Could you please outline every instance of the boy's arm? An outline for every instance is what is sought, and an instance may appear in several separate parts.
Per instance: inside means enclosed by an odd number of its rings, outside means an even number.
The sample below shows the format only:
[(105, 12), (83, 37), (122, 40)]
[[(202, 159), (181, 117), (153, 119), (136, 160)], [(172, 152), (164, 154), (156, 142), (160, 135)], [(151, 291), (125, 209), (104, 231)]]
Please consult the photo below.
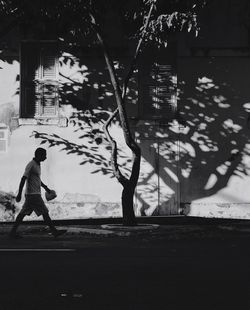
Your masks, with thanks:
[(18, 194), (16, 198), (16, 201), (19, 202), (21, 200), (22, 192), (25, 182), (27, 178), (26, 176), (23, 176), (21, 179), (19, 186)]
[(50, 193), (51, 190), (42, 182), (41, 181), (41, 185), (45, 190), (46, 192)]

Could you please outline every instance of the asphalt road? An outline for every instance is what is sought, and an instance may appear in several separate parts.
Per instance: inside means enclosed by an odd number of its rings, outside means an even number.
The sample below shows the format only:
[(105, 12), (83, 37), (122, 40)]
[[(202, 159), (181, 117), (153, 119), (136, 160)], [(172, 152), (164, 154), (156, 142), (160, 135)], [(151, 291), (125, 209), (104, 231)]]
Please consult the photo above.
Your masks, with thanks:
[(146, 233), (135, 237), (75, 236), (67, 236), (55, 241), (46, 235), (26, 235), (24, 239), (10, 242), (2, 236), (0, 254), (1, 275), (0, 294), (0, 310), (27, 309), (114, 309), (122, 310), (161, 309), (249, 309), (250, 303), (250, 234), (208, 229), (206, 232), (195, 228), (188, 231), (180, 228), (177, 232), (167, 234), (171, 228), (161, 235), (153, 234), (149, 237)]

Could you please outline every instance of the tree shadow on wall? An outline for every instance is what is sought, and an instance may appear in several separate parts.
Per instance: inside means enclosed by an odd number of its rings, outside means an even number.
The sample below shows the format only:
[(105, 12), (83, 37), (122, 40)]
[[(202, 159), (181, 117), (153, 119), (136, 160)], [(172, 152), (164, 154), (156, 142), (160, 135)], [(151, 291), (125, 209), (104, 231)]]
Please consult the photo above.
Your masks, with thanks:
[[(142, 192), (137, 192), (137, 198), (142, 206), (137, 213), (144, 215), (159, 215), (169, 214), (170, 201), (174, 201), (174, 196), (178, 195), (177, 191), (180, 190), (181, 200), (184, 203), (211, 196), (227, 186), (232, 175), (241, 178), (249, 175), (250, 164), (247, 158), (250, 154), (249, 138), (250, 122), (250, 116), (248, 83), (249, 79), (247, 69), (249, 65), (246, 58), (201, 58), (189, 59), (189, 64), (181, 64), (182, 70), (178, 77), (179, 85), (179, 109), (176, 117), (180, 125), (177, 131), (175, 126), (150, 126), (144, 127), (140, 133), (143, 159), (150, 165), (151, 170), (141, 170), (142, 176), (138, 186), (146, 189), (147, 198), (143, 196)], [(102, 127), (103, 123), (115, 108), (115, 104), (112, 87), (102, 59), (98, 55), (74, 56), (72, 51), (66, 51), (69, 53), (60, 58), (61, 65), (68, 69), (61, 72), (60, 96), (60, 103), (62, 110), (70, 107), (69, 121), (75, 132), (80, 134), (77, 142), (68, 141), (64, 136), (35, 131), (34, 136), (43, 144), (47, 143), (48, 147), (57, 147), (69, 155), (81, 158), (80, 165), (91, 164), (93, 173), (99, 173), (113, 177), (109, 160), (110, 148), (103, 134)], [(137, 85), (134, 79), (129, 86), (128, 107), (135, 101)], [(129, 159), (120, 147), (122, 169), (129, 172)], [(121, 79), (123, 70), (126, 65), (126, 61), (115, 64)], [(150, 141), (147, 151), (142, 148), (145, 140)], [(158, 179), (151, 182), (155, 174), (159, 175)], [(166, 193), (160, 194), (163, 188), (169, 189)], [(13, 62), (12, 58), (8, 62)]]
[[(146, 134), (141, 133), (142, 139), (148, 139), (151, 130), (153, 136), (157, 132), (158, 137), (162, 135), (163, 139), (157, 139), (158, 146), (151, 145), (150, 150), (143, 153), (144, 160), (151, 162), (153, 157), (157, 163), (155, 172), (160, 176), (157, 182), (168, 188), (172, 198), (176, 195), (179, 187), (181, 203), (190, 203), (195, 200), (211, 196), (227, 186), (232, 175), (242, 179), (250, 174), (250, 163), (248, 158), (250, 154), (249, 133), (250, 128), (248, 79), (248, 63), (246, 59), (227, 58), (211, 58), (193, 59), (183, 70), (179, 77), (179, 110), (176, 116), (179, 122), (179, 128), (170, 125), (166, 136), (166, 128), (149, 127)], [(169, 203), (171, 196), (164, 200), (164, 195), (158, 194), (158, 205), (150, 214), (159, 215), (169, 214)], [(140, 213), (144, 215), (151, 206), (144, 201), (141, 208)], [(148, 183), (149, 179), (146, 175), (142, 182), (143, 186)], [(239, 202), (245, 202), (236, 197), (230, 197)]]
[[(91, 164), (91, 173), (100, 173), (113, 177), (113, 172), (110, 165), (110, 146), (103, 132), (102, 126), (109, 116), (115, 109), (115, 102), (112, 87), (107, 70), (105, 68), (103, 59), (94, 54), (90, 58), (90, 55), (80, 56), (70, 50), (70, 52), (64, 52), (60, 58), (60, 106), (62, 111), (66, 111), (70, 126), (72, 126), (75, 133), (78, 137), (77, 142), (73, 142), (66, 139), (63, 135), (51, 134), (39, 131), (34, 131), (32, 137), (39, 139), (41, 144), (46, 144), (50, 147), (58, 147), (60, 151), (64, 151), (69, 155), (81, 156), (80, 165)], [(121, 168), (125, 173), (129, 173), (129, 166), (132, 160), (126, 157), (126, 154), (121, 146), (118, 151)], [(120, 79), (123, 79), (124, 63), (116, 61), (115, 65)], [(135, 80), (130, 83), (128, 93), (128, 99), (133, 101), (134, 95), (134, 88)], [(119, 127), (119, 120), (115, 120), (115, 125)]]

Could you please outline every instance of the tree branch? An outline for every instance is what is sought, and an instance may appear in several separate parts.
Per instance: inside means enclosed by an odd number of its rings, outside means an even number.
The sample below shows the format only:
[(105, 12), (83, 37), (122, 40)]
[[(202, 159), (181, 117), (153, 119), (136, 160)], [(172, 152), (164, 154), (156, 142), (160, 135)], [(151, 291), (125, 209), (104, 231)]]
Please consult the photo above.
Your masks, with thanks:
[(125, 108), (125, 99), (128, 83), (134, 71), (136, 65), (137, 59), (139, 55), (141, 50), (141, 46), (144, 40), (149, 22), (154, 6), (154, 1), (150, 7), (146, 20), (142, 35), (137, 45), (134, 56), (131, 63), (129, 70), (124, 80), (123, 84), (123, 88), (122, 93), (115, 71), (113, 62), (109, 54), (104, 41), (102, 37), (101, 32), (96, 22), (94, 15), (90, 13), (91, 22), (96, 32), (98, 39), (102, 46), (106, 63), (110, 74), (111, 80), (113, 86), (118, 107), (108, 120), (104, 126), (104, 132), (110, 143), (112, 148), (112, 156), (111, 163), (114, 170), (115, 175), (121, 184), (125, 184), (127, 180), (121, 173), (118, 167), (117, 160), (117, 144), (112, 138), (108, 130), (110, 124), (119, 111), (120, 118), (126, 143), (133, 153), (133, 163), (131, 175), (129, 181), (135, 186), (136, 186), (139, 175), (140, 168), (141, 152), (140, 148), (132, 137), (129, 127), (128, 120)]
[(118, 112), (118, 107), (110, 116), (106, 122), (103, 126), (103, 130), (110, 144), (112, 149), (111, 152), (111, 163), (114, 173), (115, 176), (120, 183), (124, 186), (128, 181), (122, 174), (119, 168), (117, 161), (117, 145), (116, 141), (112, 138), (109, 132), (108, 128), (110, 125), (113, 119), (117, 116)]
[(153, 2), (150, 7), (148, 14), (146, 18), (146, 22), (143, 30), (142, 35), (137, 45), (134, 56), (131, 63), (129, 70), (124, 80), (123, 87), (122, 98), (125, 98), (127, 87), (129, 80), (135, 69), (136, 63), (139, 55), (141, 51), (141, 46), (144, 40), (146, 34), (150, 19), (154, 6), (154, 2)]
[(78, 82), (74, 80), (69, 77), (66, 76), (60, 72), (59, 75), (68, 80), (73, 84), (77, 85), (82, 86), (82, 83)]
[(94, 28), (98, 39), (103, 50), (104, 56), (110, 76), (112, 85), (114, 90), (116, 100), (119, 112), (119, 115), (126, 143), (130, 149), (130, 142), (132, 138), (131, 135), (129, 128), (127, 116), (126, 111), (124, 105), (124, 101), (122, 97), (122, 94), (118, 79), (115, 70), (114, 65), (105, 43), (102, 36), (101, 31), (96, 22), (94, 15), (90, 12), (91, 21), (92, 25)]

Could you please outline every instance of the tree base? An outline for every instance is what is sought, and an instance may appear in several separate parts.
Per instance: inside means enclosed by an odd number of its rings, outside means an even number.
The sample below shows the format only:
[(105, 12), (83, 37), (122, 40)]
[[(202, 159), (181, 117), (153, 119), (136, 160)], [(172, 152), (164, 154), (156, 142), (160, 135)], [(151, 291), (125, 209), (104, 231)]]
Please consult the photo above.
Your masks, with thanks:
[(122, 224), (124, 226), (132, 227), (133, 226), (137, 226), (138, 225), (137, 221), (123, 221)]

